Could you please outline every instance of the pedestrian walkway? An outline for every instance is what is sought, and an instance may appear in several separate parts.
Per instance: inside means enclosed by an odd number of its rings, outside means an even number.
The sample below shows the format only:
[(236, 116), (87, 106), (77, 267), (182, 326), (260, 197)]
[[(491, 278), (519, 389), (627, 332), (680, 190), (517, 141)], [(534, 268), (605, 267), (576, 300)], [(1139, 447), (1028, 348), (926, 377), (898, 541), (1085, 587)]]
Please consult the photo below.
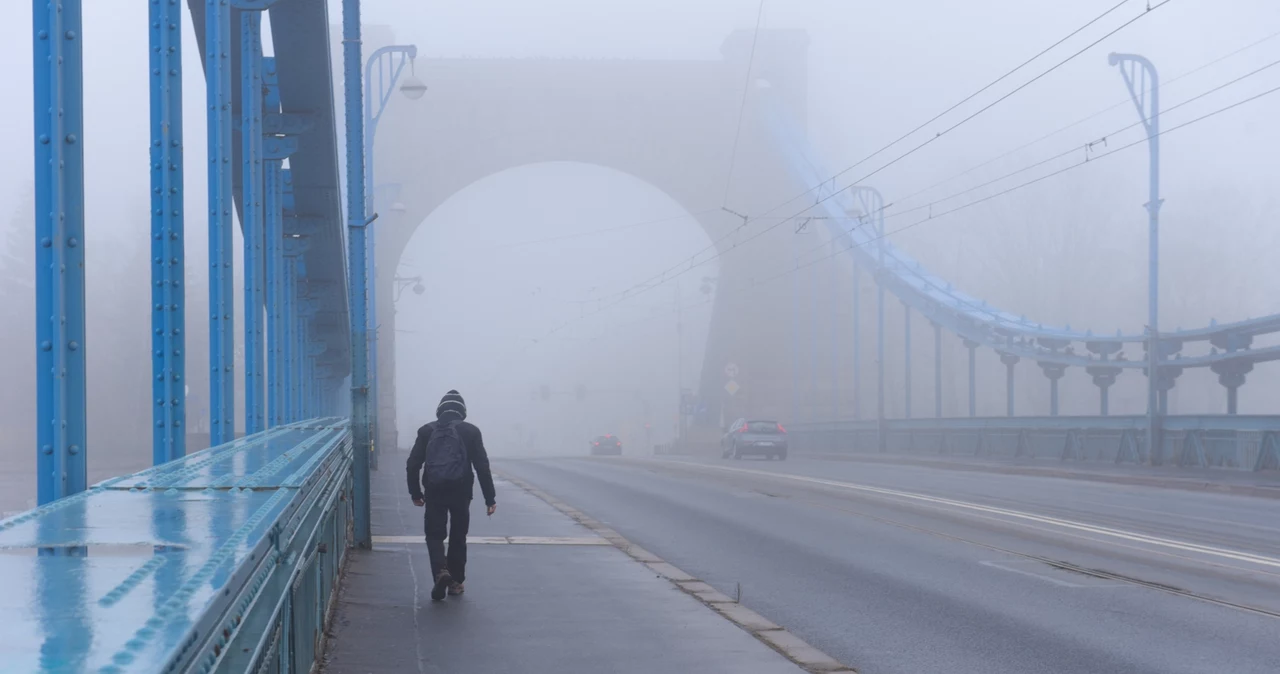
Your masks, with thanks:
[(497, 486), (498, 513), (487, 519), (478, 500), (473, 506), (466, 594), (439, 602), (430, 601), (431, 577), (419, 510), (408, 499), (402, 453), (382, 457), (380, 470), (373, 475), (373, 520), (375, 551), (352, 553), (323, 667), (328, 674), (447, 673), (684, 673), (796, 674), (803, 671), (768, 646), (570, 518), (515, 485), (499, 479)]

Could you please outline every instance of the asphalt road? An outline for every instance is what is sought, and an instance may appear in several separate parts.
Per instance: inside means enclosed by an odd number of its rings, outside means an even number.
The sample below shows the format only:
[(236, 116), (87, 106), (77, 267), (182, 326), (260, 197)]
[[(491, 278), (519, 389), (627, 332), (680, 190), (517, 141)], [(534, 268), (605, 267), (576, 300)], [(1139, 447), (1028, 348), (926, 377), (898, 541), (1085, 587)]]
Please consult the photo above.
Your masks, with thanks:
[(790, 462), (597, 458), (499, 461), (498, 468), (530, 481), (732, 597), (740, 589), (743, 603), (864, 674), (1209, 673), (1219, 674), (1276, 673), (1280, 667), (1280, 500), (1026, 476), (991, 474), (933, 468), (791, 458)]

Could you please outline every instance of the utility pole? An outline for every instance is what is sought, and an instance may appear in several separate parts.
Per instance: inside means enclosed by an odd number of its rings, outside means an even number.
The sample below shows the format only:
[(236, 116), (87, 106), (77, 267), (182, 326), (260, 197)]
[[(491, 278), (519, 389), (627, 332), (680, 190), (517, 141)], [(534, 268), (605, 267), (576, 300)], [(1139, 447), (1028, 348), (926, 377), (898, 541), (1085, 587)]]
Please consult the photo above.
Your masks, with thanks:
[(1159, 211), (1163, 201), (1159, 196), (1159, 114), (1158, 77), (1155, 66), (1147, 59), (1139, 55), (1111, 53), (1108, 63), (1119, 68), (1148, 136), (1149, 156), (1149, 199), (1145, 206), (1149, 214), (1148, 323), (1146, 327), (1147, 357), (1147, 438), (1148, 460), (1153, 464), (1159, 463), (1163, 447), (1160, 429), (1158, 394), (1160, 381), (1159, 372), (1158, 282), (1159, 238)]

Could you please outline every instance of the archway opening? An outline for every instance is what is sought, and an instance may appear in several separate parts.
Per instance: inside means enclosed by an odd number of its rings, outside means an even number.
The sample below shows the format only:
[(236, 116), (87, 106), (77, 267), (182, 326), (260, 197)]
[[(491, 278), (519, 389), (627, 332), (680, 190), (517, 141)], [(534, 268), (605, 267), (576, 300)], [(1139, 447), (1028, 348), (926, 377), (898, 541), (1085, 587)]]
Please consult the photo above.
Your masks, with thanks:
[(441, 394), (457, 388), (468, 401), (469, 418), (481, 426), (495, 455), (545, 455), (583, 453), (593, 435), (616, 434), (639, 452), (676, 437), (680, 391), (697, 389), (719, 268), (713, 263), (669, 281), (636, 286), (709, 245), (710, 239), (695, 217), (663, 191), (626, 173), (594, 165), (554, 161), (514, 168), (481, 179), (451, 196), (416, 228), (394, 271), (395, 404), (400, 445), (411, 444), (419, 426), (431, 420)]

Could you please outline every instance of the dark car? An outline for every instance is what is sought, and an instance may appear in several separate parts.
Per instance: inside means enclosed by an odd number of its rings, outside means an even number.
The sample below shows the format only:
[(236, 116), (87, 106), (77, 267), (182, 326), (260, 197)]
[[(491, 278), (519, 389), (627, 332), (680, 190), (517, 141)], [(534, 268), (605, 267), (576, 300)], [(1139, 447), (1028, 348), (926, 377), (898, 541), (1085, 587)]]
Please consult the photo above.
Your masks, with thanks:
[(591, 442), (590, 453), (593, 455), (622, 455), (622, 446), (620, 440), (616, 436), (610, 435), (604, 435), (595, 437)]
[(741, 419), (731, 424), (721, 440), (722, 458), (740, 459), (744, 456), (754, 455), (783, 460), (787, 459), (788, 447), (786, 431), (779, 422), (771, 420), (753, 420)]

